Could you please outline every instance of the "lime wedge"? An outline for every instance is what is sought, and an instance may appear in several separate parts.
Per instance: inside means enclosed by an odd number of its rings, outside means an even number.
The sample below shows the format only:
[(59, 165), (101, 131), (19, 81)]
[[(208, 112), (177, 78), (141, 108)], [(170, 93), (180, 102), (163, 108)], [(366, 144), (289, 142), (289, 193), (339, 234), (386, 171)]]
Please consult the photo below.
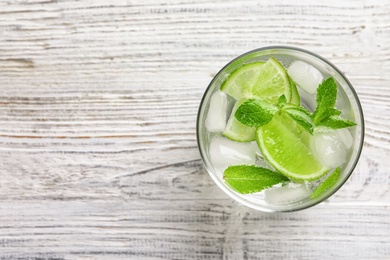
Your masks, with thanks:
[(239, 106), (247, 100), (248, 99), (241, 99), (236, 102), (234, 106), (231, 114), (229, 118), (224, 132), (223, 133), (224, 136), (232, 140), (240, 142), (247, 142), (254, 141), (256, 138), (256, 128), (247, 126), (238, 121), (234, 116)]
[(291, 92), (291, 98), (290, 103), (295, 105), (300, 106), (300, 96), (298, 92), (297, 87), (293, 80), (290, 77), (289, 81), (290, 81), (291, 90), (292, 94)]
[(229, 76), (225, 82), (221, 86), (220, 90), (228, 94), (237, 100), (244, 98), (252, 98), (252, 91), (253, 87), (257, 84), (262, 68), (265, 63), (263, 62), (256, 62), (254, 63), (246, 64), (239, 68), (231, 74)]
[(285, 69), (281, 63), (275, 59), (271, 57), (262, 67), (260, 72), (260, 76), (257, 83), (252, 90), (252, 94), (256, 97), (260, 98), (273, 104), (277, 103), (280, 96), (284, 94), (288, 102), (290, 102), (292, 93), (290, 84), (290, 80)]
[(282, 111), (277, 113), (269, 123), (257, 129), (256, 134), (256, 140), (265, 159), (277, 170), (286, 176), (297, 181), (310, 180), (318, 179), (329, 171), (329, 169), (322, 165), (318, 158), (313, 154), (310, 148), (310, 143), (312, 136), (301, 126), (293, 119)]
[(289, 78), (285, 69), (282, 64), (275, 59), (271, 57), (266, 63), (258, 62), (244, 65), (231, 74), (223, 84), (221, 90), (238, 100), (242, 98), (259, 98), (270, 103), (275, 104), (277, 103), (280, 96), (284, 94), (287, 98), (287, 102), (290, 102), (292, 95), (292, 89)]

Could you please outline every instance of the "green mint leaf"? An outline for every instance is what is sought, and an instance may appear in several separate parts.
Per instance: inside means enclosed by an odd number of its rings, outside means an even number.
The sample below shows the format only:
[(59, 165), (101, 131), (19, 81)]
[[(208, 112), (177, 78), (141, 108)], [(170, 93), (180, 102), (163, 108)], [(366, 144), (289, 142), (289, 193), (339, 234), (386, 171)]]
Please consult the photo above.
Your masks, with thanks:
[(335, 81), (335, 80), (331, 77), (322, 82), (319, 86), (317, 90), (317, 96), (316, 98), (317, 106), (313, 114), (313, 118), (315, 125), (316, 125), (324, 119), (330, 116), (334, 115), (335, 111), (334, 107), (336, 102), (337, 94), (337, 85)]
[(333, 187), (339, 178), (340, 176), (340, 167), (339, 167), (336, 169), (316, 188), (310, 197), (313, 198), (313, 199), (318, 197), (326, 191)]
[(307, 131), (311, 134), (313, 134), (314, 128), (314, 123), (310, 115), (309, 111), (301, 107), (286, 107), (286, 108), (282, 110), (289, 116), (297, 123), (301, 126)]
[[(329, 109), (324, 110), (322, 114), (324, 116), (320, 119), (317, 119), (316, 123), (314, 124), (319, 125), (321, 125), (321, 122), (326, 121), (329, 117), (333, 116), (337, 116), (341, 114), (341, 111), (337, 109), (333, 108), (327, 108)], [(314, 116), (313, 119), (314, 121)]]
[(264, 125), (271, 121), (271, 120), (274, 115), (278, 110), (277, 106), (268, 103), (258, 99), (249, 99), (240, 106), (235, 113), (234, 117), (243, 124), (248, 126), (257, 127)]
[(318, 88), (317, 93), (317, 106), (312, 116), (315, 126), (323, 126), (334, 129), (338, 129), (353, 126), (357, 124), (353, 122), (340, 117), (341, 111), (335, 108), (336, 101), (337, 97), (337, 85), (334, 79), (332, 77), (323, 81)]
[(282, 107), (286, 104), (287, 100), (286, 96), (284, 94), (280, 96), (278, 100), (278, 106), (281, 107)]
[(331, 116), (321, 121), (318, 125), (319, 126), (325, 126), (334, 129), (338, 129), (352, 126), (356, 125), (356, 123), (339, 117), (340, 116)]
[(265, 168), (260, 167), (253, 165), (238, 165), (234, 166), (229, 166), (224, 172), (224, 178), (227, 184), (233, 189), (238, 192), (242, 194), (248, 194), (262, 191), (264, 189), (269, 188), (279, 183), (285, 182), (290, 180), (288, 178), (278, 173)]
[(332, 115), (330, 116), (337, 116), (341, 115), (341, 111), (335, 108), (331, 109), (329, 109), (328, 113)]

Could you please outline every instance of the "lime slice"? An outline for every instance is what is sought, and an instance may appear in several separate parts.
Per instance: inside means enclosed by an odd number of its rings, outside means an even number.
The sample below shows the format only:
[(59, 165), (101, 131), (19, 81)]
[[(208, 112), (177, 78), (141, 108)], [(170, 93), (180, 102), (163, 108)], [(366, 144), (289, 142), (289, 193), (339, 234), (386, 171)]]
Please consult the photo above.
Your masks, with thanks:
[(312, 152), (310, 148), (311, 135), (293, 119), (282, 111), (282, 112), (277, 113), (269, 123), (257, 129), (256, 134), (256, 139), (262, 153), (266, 160), (277, 170), (286, 176), (297, 181), (310, 180), (318, 179), (329, 171), (329, 169), (322, 165), (317, 157)]
[(247, 126), (238, 121), (234, 116), (239, 106), (247, 100), (248, 99), (241, 99), (236, 102), (234, 106), (231, 114), (229, 118), (224, 132), (223, 133), (224, 136), (232, 140), (240, 142), (247, 142), (254, 141), (256, 138), (256, 128)]
[(222, 85), (220, 89), (231, 96), (237, 100), (244, 98), (252, 98), (252, 91), (253, 87), (257, 84), (261, 70), (261, 69), (265, 63), (263, 62), (256, 62), (254, 63), (246, 64), (239, 68), (230, 75), (227, 79)]
[(291, 98), (290, 103), (294, 104), (295, 105), (300, 106), (300, 96), (298, 92), (297, 87), (293, 80), (290, 77), (289, 81), (290, 79), (291, 93)]
[(292, 91), (289, 78), (285, 69), (282, 64), (275, 59), (271, 57), (266, 63), (258, 62), (244, 65), (230, 75), (221, 87), (221, 90), (238, 100), (242, 98), (251, 98), (256, 97), (273, 104), (277, 103), (280, 96), (284, 94), (287, 98), (287, 102), (290, 102), (292, 95)]
[(269, 102), (273, 104), (277, 103), (280, 96), (284, 94), (288, 102), (290, 102), (292, 93), (290, 84), (290, 80), (285, 69), (281, 63), (275, 59), (271, 57), (262, 67), (260, 72), (260, 76), (257, 83), (252, 90), (252, 94), (257, 97)]

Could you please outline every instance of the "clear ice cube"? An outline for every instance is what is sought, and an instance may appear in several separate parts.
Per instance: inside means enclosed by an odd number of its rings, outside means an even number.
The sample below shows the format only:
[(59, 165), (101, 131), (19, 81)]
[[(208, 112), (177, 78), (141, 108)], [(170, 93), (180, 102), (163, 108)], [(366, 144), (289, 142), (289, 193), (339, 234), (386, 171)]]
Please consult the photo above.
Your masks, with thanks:
[(346, 129), (339, 129), (328, 132), (320, 133), (314, 133), (313, 139), (315, 151), (317, 155), (324, 165), (330, 168), (335, 168), (346, 162), (348, 154), (348, 150), (352, 147), (353, 139), (351, 133)]
[(353, 111), (351, 105), (351, 104), (346, 93), (343, 91), (338, 91), (336, 103), (335, 107), (342, 112), (340, 116), (343, 118), (354, 121)]
[(303, 90), (299, 87), (297, 89), (301, 98), (301, 104), (309, 110), (309, 111), (314, 112), (316, 108), (316, 95), (307, 93), (307, 92)]
[(305, 62), (301, 61), (293, 61), (288, 68), (288, 72), (289, 76), (293, 79), (296, 84), (310, 94), (315, 94), (318, 86), (322, 82), (323, 78), (323, 77), (320, 71), (311, 65)]
[(279, 206), (290, 205), (301, 201), (310, 196), (312, 192), (308, 188), (305, 184), (300, 184), (290, 183), (286, 185), (279, 187), (268, 189), (264, 191), (264, 197), (266, 202), (270, 205)]
[(218, 91), (214, 93), (210, 99), (210, 103), (209, 108), (205, 122), (206, 129), (210, 132), (220, 132), (225, 130), (227, 118), (227, 112), (228, 102), (227, 97), (225, 93), (220, 91)]
[(211, 162), (216, 169), (223, 171), (230, 165), (251, 164), (255, 164), (256, 154), (259, 150), (256, 142), (236, 142), (224, 137), (216, 136), (211, 139), (209, 150), (209, 153)]

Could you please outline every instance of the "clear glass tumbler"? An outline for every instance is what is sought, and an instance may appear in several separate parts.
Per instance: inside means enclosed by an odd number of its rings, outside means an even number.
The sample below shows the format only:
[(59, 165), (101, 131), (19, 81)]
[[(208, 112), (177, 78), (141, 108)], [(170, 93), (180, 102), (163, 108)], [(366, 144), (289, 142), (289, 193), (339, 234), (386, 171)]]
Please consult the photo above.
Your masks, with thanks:
[[(309, 51), (293, 47), (279, 46), (271, 46), (253, 50), (242, 55), (234, 59), (221, 69), (212, 80), (205, 92), (200, 104), (197, 120), (197, 142), (204, 165), (210, 175), (215, 182), (224, 192), (237, 201), (251, 208), (265, 212), (284, 212), (300, 210), (313, 206), (325, 200), (335, 193), (346, 181), (352, 173), (359, 159), (363, 147), (364, 131), (364, 121), (362, 109), (357, 95), (352, 85), (339, 69), (330, 62), (316, 54)], [(267, 61), (271, 56), (280, 61), (287, 68), (292, 61), (300, 60), (310, 64), (318, 69), (326, 77), (332, 76), (338, 84), (338, 105), (342, 111), (344, 117), (355, 121), (357, 125), (352, 128), (353, 144), (349, 154), (347, 162), (342, 167), (340, 177), (335, 185), (315, 199), (308, 197), (300, 201), (287, 205), (278, 206), (267, 204), (262, 193), (245, 195), (238, 193), (229, 187), (223, 180), (223, 173), (214, 166), (210, 157), (210, 152), (209, 147), (211, 138), (222, 134), (208, 132), (205, 126), (206, 117), (210, 104), (210, 98), (216, 92), (227, 77), (238, 68), (245, 64), (257, 61)], [(308, 107), (311, 101), (307, 100), (305, 95), (301, 95), (301, 101), (302, 105)], [(232, 105), (227, 108), (231, 110)]]

